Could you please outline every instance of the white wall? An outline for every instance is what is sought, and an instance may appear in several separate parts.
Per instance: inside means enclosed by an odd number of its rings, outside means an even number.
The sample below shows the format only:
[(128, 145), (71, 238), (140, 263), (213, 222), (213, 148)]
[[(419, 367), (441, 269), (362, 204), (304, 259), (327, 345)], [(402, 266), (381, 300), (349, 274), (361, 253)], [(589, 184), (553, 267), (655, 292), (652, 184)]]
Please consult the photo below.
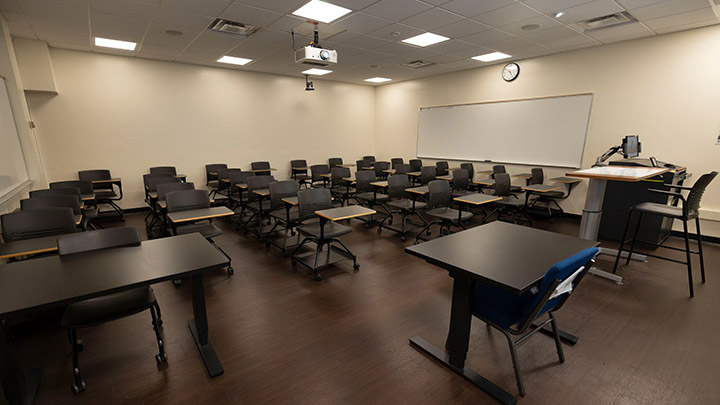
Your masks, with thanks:
[[(376, 94), (376, 148), (381, 159), (396, 156), (410, 157), (415, 155), (418, 113), (418, 108), (425, 106), (500, 100), (590, 92), (594, 94), (589, 130), (583, 160), (583, 167), (588, 167), (611, 146), (619, 144), (623, 135), (634, 133), (639, 134), (643, 145), (642, 157), (656, 156), (660, 160), (687, 166), (694, 176), (690, 184), (703, 173), (718, 169), (720, 146), (714, 145), (720, 128), (720, 26), (716, 26), (586, 49), (518, 62), (521, 68), (519, 78), (510, 83), (503, 82), (500, 74), (503, 64), (378, 87)], [(709, 187), (703, 202), (703, 218), (720, 218), (720, 179)], [(562, 206), (571, 213), (581, 213), (586, 191), (585, 181)], [(564, 174), (565, 169), (545, 168), (548, 178)], [(527, 171), (528, 166), (508, 166), (509, 173)], [(491, 165), (477, 163), (476, 168), (486, 168)], [(712, 234), (720, 235), (720, 227), (716, 227)]]
[(122, 177), (125, 196), (122, 207), (143, 207), (142, 175), (153, 165), (174, 165), (192, 181), (203, 186), (205, 182), (204, 164), (225, 162), (231, 167), (249, 168), (251, 161), (268, 160), (277, 169), (276, 178), (289, 178), (289, 160), (306, 159), (308, 164), (326, 163), (329, 157), (338, 156), (348, 160), (374, 153), (374, 91), (372, 87), (315, 80), (316, 91), (304, 92), (304, 79), (110, 55), (55, 49), (51, 47), (51, 57), (59, 95), (26, 94), (35, 123), (50, 182), (77, 178), (77, 170), (107, 168), (117, 177)]

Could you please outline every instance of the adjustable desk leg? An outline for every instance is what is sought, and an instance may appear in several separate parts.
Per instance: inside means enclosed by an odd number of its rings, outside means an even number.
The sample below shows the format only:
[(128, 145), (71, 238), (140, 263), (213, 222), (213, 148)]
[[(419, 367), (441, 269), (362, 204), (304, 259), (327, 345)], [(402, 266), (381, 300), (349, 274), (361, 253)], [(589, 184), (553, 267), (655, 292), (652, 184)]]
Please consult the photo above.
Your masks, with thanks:
[(189, 327), (204, 363), (211, 378), (221, 375), (224, 371), (222, 365), (209, 341), (209, 335), (202, 272), (192, 276), (193, 290), (193, 309), (194, 319), (188, 321), (188, 327)]

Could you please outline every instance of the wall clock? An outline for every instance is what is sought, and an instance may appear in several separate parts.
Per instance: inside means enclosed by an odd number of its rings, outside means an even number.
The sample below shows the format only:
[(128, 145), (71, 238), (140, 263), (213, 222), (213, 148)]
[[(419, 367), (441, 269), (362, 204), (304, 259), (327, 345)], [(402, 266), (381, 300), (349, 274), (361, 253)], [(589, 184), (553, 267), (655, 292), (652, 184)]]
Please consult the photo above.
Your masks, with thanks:
[(505, 65), (502, 71), (502, 76), (505, 81), (510, 82), (516, 79), (519, 74), (519, 69), (520, 71), (519, 65), (516, 63), (507, 63), (509, 64)]

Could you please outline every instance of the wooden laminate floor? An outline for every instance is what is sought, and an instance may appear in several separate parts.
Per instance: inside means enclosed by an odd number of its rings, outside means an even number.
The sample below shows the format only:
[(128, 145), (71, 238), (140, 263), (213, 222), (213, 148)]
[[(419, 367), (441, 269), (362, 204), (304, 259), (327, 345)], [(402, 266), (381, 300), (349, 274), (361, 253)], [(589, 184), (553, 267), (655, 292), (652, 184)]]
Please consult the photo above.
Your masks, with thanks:
[[(274, 248), (267, 248), (253, 236), (243, 234), (218, 221), (225, 233), (215, 241), (233, 257), (235, 275), (219, 271), (205, 275), (211, 340), (225, 368), (225, 375), (209, 380), (185, 322), (192, 317), (190, 282), (177, 287), (168, 282), (154, 286), (163, 316), (168, 364), (158, 370), (153, 357), (157, 350), (148, 312), (79, 332), (86, 346), (79, 359), (88, 390), (77, 397), (71, 394), (71, 349), (64, 331), (55, 326), (37, 326), (22, 329), (12, 348), (21, 365), (43, 367), (36, 404), (460, 404), (496, 403), (489, 396), (408, 344), (408, 338), (418, 335), (442, 348), (448, 329), (452, 282), (447, 273), (403, 252), (403, 243), (395, 233), (368, 228), (353, 220), (354, 233), (342, 238), (359, 257), (360, 269), (357, 273), (347, 261), (323, 272), (324, 281), (316, 283), (305, 268), (295, 267)], [(565, 346), (566, 363), (559, 364), (551, 338), (537, 334), (518, 350), (527, 390), (520, 404), (707, 404), (720, 402), (720, 352), (717, 348), (720, 334), (720, 248), (705, 244), (708, 283), (695, 283), (695, 298), (689, 299), (684, 266), (653, 259), (646, 263), (634, 262), (620, 270), (626, 281), (622, 286), (588, 275), (558, 315), (560, 327), (581, 337), (576, 347)], [(467, 365), (513, 394), (517, 393), (509, 352), (503, 335), (474, 320)], [(537, 227), (577, 235), (578, 220), (535, 221)], [(131, 214), (124, 225), (143, 228), (142, 214)], [(612, 259), (601, 256), (599, 267), (611, 269)], [(523, 254), (523, 246), (514, 246), (515, 254)]]

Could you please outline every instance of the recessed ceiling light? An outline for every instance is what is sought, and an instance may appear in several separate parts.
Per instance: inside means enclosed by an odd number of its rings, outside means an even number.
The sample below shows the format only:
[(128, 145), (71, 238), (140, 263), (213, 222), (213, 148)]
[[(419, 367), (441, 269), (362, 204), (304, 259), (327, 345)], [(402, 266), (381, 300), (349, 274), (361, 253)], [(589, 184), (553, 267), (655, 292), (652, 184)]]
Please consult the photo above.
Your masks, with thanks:
[(224, 56), (217, 60), (217, 62), (230, 64), (239, 65), (244, 65), (252, 61), (252, 59), (228, 56)]
[(329, 23), (351, 12), (352, 10), (319, 0), (312, 0), (292, 13), (292, 14), (325, 23)]
[(370, 78), (363, 80), (367, 82), (377, 83), (381, 83), (390, 81), (392, 80), (388, 78), (378, 77), (372, 77), (374, 78)]
[(133, 51), (136, 46), (136, 42), (130, 42), (110, 39), (95, 37), (95, 45), (101, 47), (105, 47)]
[(402, 42), (408, 43), (414, 45), (423, 47), (449, 40), (450, 38), (428, 32), (426, 33), (402, 40)]
[(303, 74), (310, 75), (323, 75), (333, 72), (330, 70), (320, 69), (316, 68), (312, 68), (302, 72)]
[(471, 58), (473, 59), (484, 62), (489, 62), (504, 59), (509, 58), (512, 56), (501, 52), (492, 52), (494, 53), (490, 53), (477, 56)]
[(563, 16), (564, 14), (565, 16), (565, 12), (561, 11), (560, 11), (554, 14), (555, 19), (556, 18), (559, 18)]

